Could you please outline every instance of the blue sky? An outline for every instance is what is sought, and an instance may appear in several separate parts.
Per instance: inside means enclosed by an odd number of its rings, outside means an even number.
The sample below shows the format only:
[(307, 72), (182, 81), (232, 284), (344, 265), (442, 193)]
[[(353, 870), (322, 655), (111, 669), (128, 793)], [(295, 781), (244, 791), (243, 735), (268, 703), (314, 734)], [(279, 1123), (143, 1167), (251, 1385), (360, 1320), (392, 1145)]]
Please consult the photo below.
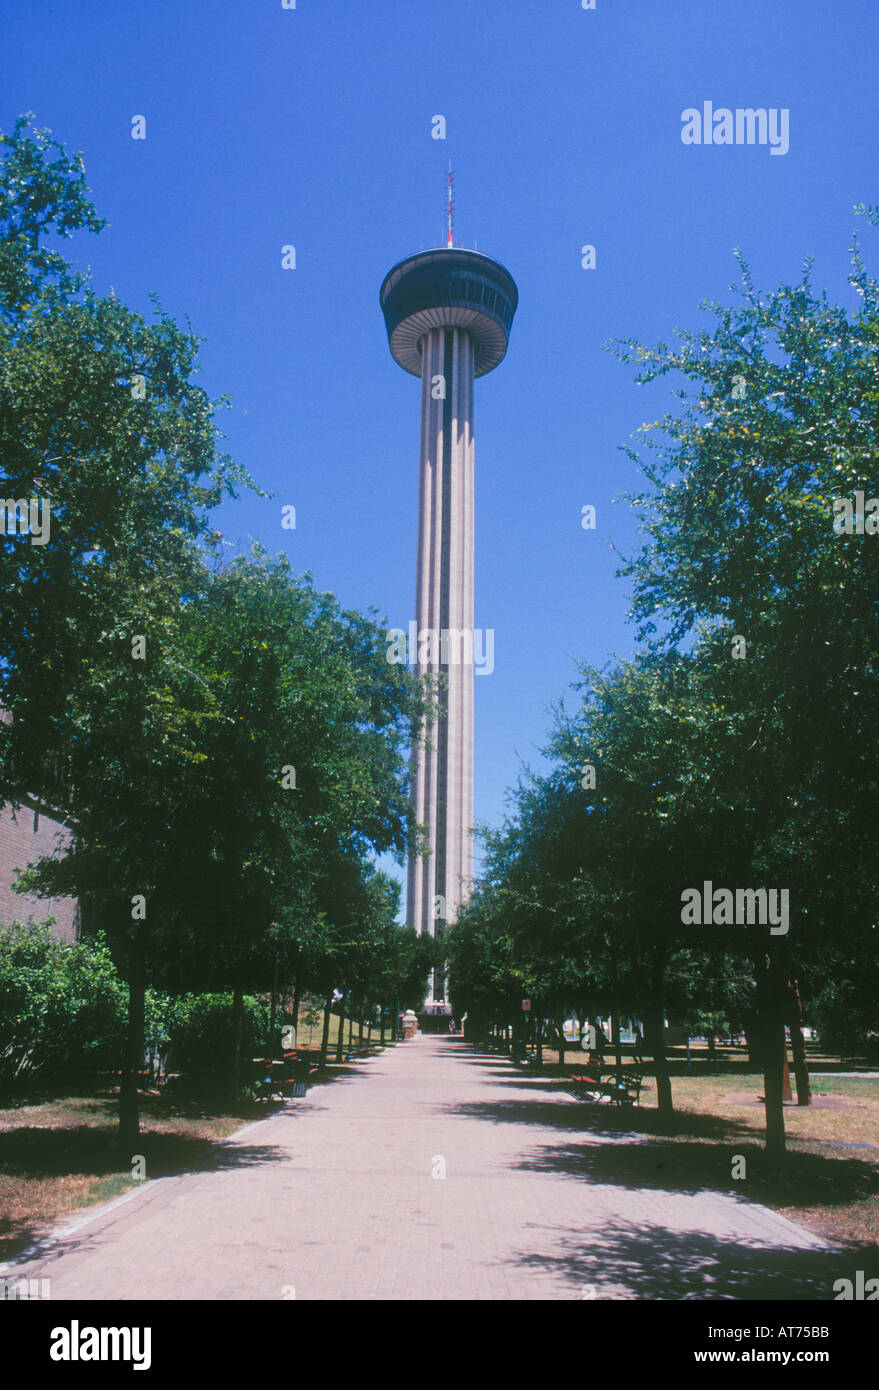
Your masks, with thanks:
[[(575, 0), (304, 0), (286, 11), (279, 0), (76, 0), (6, 0), (0, 126), (27, 109), (69, 147), (83, 149), (94, 202), (111, 224), (101, 236), (73, 242), (74, 257), (93, 267), (96, 285), (148, 313), (150, 291), (205, 339), (201, 385), (234, 403), (221, 419), (229, 449), (277, 499), (246, 496), (222, 509), (216, 523), (236, 547), (257, 538), (354, 608), (374, 605), (398, 627), (413, 617), (419, 388), (389, 356), (378, 300), (381, 279), (394, 262), (444, 239), (445, 174), (451, 158), (457, 179), (456, 240), (501, 260), (519, 283), (520, 305), (506, 361), (476, 388), (477, 626), (495, 628), (495, 671), (476, 680), (476, 815), (495, 823), (522, 760), (538, 764), (552, 705), (570, 687), (577, 657), (601, 666), (634, 650), (627, 583), (614, 577), (614, 543), (625, 553), (636, 541), (632, 516), (616, 497), (638, 480), (621, 448), (643, 420), (658, 418), (671, 402), (666, 385), (641, 389), (601, 344), (614, 336), (669, 341), (676, 326), (698, 326), (700, 299), (728, 299), (740, 245), (761, 287), (796, 278), (807, 255), (815, 256), (815, 283), (849, 304), (847, 249), (857, 228), (871, 256), (873, 231), (850, 213), (854, 202), (879, 200), (879, 130), (875, 109), (877, 0), (598, 0), (592, 12)], [(681, 112), (706, 100), (716, 106), (789, 108), (791, 149), (683, 145)], [(581, 507), (597, 506), (597, 531), (581, 529)], [(297, 530), (281, 529), (282, 504), (296, 506)], [(596, 246), (596, 270), (581, 269), (582, 244)], [(296, 270), (281, 270), (283, 245), (296, 246)], [(131, 139), (132, 116), (146, 117), (146, 140)], [(436, 114), (446, 116), (447, 139), (430, 138)]]

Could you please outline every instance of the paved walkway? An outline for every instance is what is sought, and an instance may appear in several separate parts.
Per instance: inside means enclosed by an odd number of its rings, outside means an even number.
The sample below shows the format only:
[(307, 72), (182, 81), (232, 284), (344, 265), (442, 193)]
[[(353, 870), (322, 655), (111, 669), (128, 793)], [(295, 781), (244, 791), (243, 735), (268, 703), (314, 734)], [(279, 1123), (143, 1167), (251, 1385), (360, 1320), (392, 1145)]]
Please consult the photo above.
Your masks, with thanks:
[(14, 1273), (51, 1280), (52, 1299), (331, 1299), (832, 1298), (833, 1279), (846, 1275), (850, 1261), (807, 1232), (737, 1194), (706, 1191), (690, 1178), (680, 1148), (615, 1132), (602, 1108), (580, 1104), (549, 1078), (523, 1076), (504, 1061), (475, 1053), (458, 1039), (426, 1037), (349, 1067), (342, 1076), (223, 1144), (208, 1167), (146, 1184), (133, 1195), (82, 1219)]

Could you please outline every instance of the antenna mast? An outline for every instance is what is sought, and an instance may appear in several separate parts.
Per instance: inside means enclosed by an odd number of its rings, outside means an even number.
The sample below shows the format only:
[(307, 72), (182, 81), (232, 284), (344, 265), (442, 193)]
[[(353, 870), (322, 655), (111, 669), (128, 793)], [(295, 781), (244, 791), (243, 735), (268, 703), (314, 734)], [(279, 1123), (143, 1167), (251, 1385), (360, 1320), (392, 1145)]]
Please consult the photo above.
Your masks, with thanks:
[(451, 162), (450, 160), (448, 176), (448, 231), (447, 246), (449, 249), (453, 248), (453, 176)]

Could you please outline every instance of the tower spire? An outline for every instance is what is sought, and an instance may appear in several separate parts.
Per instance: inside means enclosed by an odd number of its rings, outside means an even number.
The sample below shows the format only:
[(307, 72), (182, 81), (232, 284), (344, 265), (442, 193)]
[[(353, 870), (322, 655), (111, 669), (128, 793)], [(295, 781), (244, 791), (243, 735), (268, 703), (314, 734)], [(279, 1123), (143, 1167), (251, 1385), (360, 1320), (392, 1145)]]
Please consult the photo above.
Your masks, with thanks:
[(452, 165), (450, 160), (449, 164), (448, 181), (448, 227), (447, 246), (449, 249), (453, 248), (453, 178)]

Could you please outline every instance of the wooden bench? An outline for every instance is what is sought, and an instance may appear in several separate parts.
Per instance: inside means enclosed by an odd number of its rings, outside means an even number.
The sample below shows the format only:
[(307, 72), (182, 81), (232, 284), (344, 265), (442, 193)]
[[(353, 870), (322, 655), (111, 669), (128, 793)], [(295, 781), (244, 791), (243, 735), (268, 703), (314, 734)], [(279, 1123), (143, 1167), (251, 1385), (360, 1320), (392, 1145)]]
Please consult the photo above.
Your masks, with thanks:
[(602, 1068), (595, 1077), (584, 1074), (571, 1074), (569, 1079), (574, 1085), (574, 1092), (579, 1098), (586, 1099), (594, 1103), (605, 1101), (618, 1105), (640, 1105), (640, 1094), (643, 1082), (643, 1073), (636, 1070), (624, 1070), (617, 1076), (616, 1069), (606, 1069)]
[(595, 1077), (584, 1074), (570, 1074), (567, 1079), (571, 1084), (571, 1089), (578, 1099), (585, 1099), (596, 1103), (605, 1098), (603, 1085), (599, 1075)]
[(299, 1055), (296, 1051), (283, 1054), (284, 1074), (279, 1078), (283, 1094), (289, 1086), (289, 1099), (304, 1098), (307, 1092), (308, 1082), (311, 1076), (318, 1072), (318, 1066), (311, 1063), (307, 1055)]

